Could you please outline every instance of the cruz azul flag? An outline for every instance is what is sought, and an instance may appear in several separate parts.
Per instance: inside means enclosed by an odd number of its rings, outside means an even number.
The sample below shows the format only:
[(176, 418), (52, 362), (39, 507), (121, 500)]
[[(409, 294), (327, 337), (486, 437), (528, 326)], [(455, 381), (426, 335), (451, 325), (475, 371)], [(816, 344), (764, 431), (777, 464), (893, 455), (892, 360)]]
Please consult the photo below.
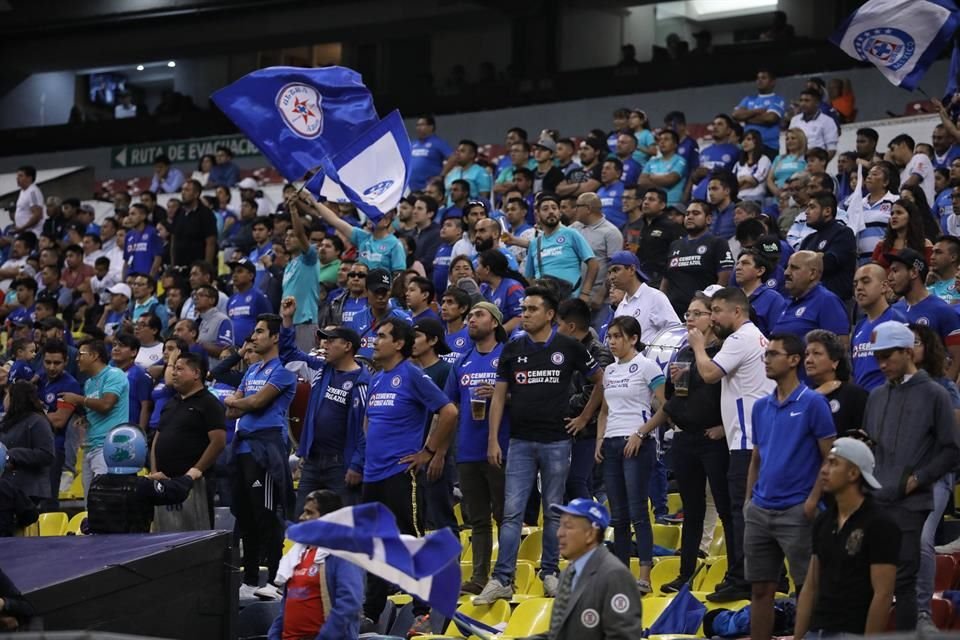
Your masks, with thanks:
[(890, 82), (905, 89), (914, 90), (925, 73), (944, 47), (952, 38), (960, 21), (954, 0), (869, 0), (848, 18), (831, 37), (831, 41), (852, 57), (875, 65)]
[(445, 528), (420, 538), (400, 534), (393, 514), (382, 503), (367, 503), (338, 510), (315, 520), (299, 523), (288, 528), (287, 537), (295, 542), (320, 547), (363, 568), (368, 572), (396, 585), (408, 593), (421, 599), (449, 617), (455, 613), (460, 584), (459, 556), (461, 551), (460, 542), (450, 530)]
[(382, 120), (378, 119), (371, 94), (357, 72), (346, 68), (333, 66), (322, 68), (272, 67), (253, 72), (212, 94), (213, 101), (250, 139), (289, 182), (313, 177), (307, 186), (313, 193), (337, 200), (350, 200), (375, 221), (395, 206), (404, 192), (409, 172), (410, 144), (397, 111)]

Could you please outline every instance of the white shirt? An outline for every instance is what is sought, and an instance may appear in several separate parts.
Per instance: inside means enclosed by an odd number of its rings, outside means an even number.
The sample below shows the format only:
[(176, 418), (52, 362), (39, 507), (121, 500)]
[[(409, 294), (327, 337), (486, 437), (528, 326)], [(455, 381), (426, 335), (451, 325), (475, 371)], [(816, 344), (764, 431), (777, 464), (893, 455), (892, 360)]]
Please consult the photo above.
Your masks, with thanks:
[(931, 160), (926, 154), (916, 152), (901, 173), (900, 177), (901, 185), (909, 178), (913, 175), (917, 175), (921, 180), (919, 185), (923, 190), (927, 199), (928, 204), (932, 205), (935, 201), (934, 169)]
[(738, 179), (742, 177), (753, 177), (757, 182), (756, 187), (742, 188), (738, 191), (740, 200), (761, 200), (766, 197), (766, 188), (765, 181), (772, 165), (771, 161), (766, 155), (761, 155), (759, 159), (755, 165), (751, 166), (738, 162), (735, 167), (735, 174)]
[(22, 229), (24, 231), (32, 231), (39, 237), (42, 232), (43, 223), (46, 218), (46, 210), (44, 197), (38, 186), (35, 183), (20, 191), (16, 204), (14, 219), (14, 223), (18, 228), (22, 228), (30, 219), (33, 214), (31, 210), (33, 206), (38, 206), (42, 209), (42, 214), (39, 220), (33, 227)]
[[(192, 295), (187, 298), (182, 306), (180, 314), (180, 319), (190, 319), (196, 321), (198, 317)], [(226, 315), (227, 312), (227, 306), (229, 299), (222, 291), (218, 291), (219, 294), (217, 308)]]
[[(19, 269), (25, 269), (27, 266), (27, 257), (21, 258), (11, 258), (4, 262), (0, 267), (0, 269), (4, 270), (16, 268)], [(4, 292), (8, 292), (13, 282), (16, 278), (11, 278), (0, 281), (0, 291)], [(35, 273), (31, 273), (31, 275), (36, 275)]]
[(771, 393), (776, 383), (766, 377), (763, 355), (769, 341), (752, 322), (747, 322), (725, 340), (720, 350), (712, 360), (724, 373), (721, 383), (721, 412), (729, 450), (748, 450), (753, 448), (751, 417), (753, 406), (756, 400)]
[(625, 437), (634, 433), (653, 415), (652, 406), (653, 392), (665, 382), (663, 372), (655, 362), (638, 353), (633, 359), (624, 363), (614, 362), (605, 368), (603, 378), (604, 396), (609, 410), (604, 438)]
[(115, 119), (123, 119), (136, 117), (137, 113), (137, 107), (134, 103), (128, 106), (121, 104), (117, 104), (115, 107)]
[(476, 249), (468, 234), (464, 233), (461, 239), (455, 243), (451, 251), (451, 260), (461, 255), (464, 255), (471, 259), (477, 255)]
[(818, 110), (817, 116), (807, 121), (802, 113), (798, 114), (791, 119), (790, 128), (799, 128), (804, 132), (807, 138), (807, 149), (818, 147), (829, 151), (836, 151), (839, 135), (839, 129), (835, 121), (829, 116)]
[[(83, 260), (84, 264), (94, 267), (97, 259), (106, 255), (102, 249), (97, 249), (90, 253), (83, 256)], [(114, 264), (111, 262), (110, 270), (113, 271)], [(121, 269), (122, 267), (122, 259), (121, 261)]]
[[(517, 245), (512, 245), (508, 247), (515, 257), (520, 268), (517, 270), (521, 273), (525, 273), (525, 262), (528, 252), (528, 248)], [(536, 234), (536, 228), (530, 227), (519, 234), (517, 237), (526, 240), (532, 244), (534, 241)]]
[(633, 316), (641, 326), (641, 341), (649, 345), (658, 333), (665, 328), (680, 324), (680, 320), (665, 293), (641, 283), (637, 290), (632, 296), (626, 294), (615, 311), (614, 317), (625, 316)]
[(155, 345), (148, 347), (141, 347), (135, 359), (135, 364), (140, 366), (145, 369), (156, 364), (161, 361), (163, 353), (163, 342), (161, 341)]

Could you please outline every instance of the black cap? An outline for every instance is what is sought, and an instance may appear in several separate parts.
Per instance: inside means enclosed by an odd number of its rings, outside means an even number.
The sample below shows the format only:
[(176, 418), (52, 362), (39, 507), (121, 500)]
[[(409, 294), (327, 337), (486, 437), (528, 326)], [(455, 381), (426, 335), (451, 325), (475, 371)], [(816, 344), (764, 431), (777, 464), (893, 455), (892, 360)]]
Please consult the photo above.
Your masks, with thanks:
[(925, 278), (929, 269), (925, 257), (915, 250), (909, 248), (905, 248), (896, 253), (887, 253), (883, 255), (889, 263), (895, 262), (899, 262), (905, 265), (909, 268), (916, 269), (919, 273), (921, 278)]
[(242, 268), (247, 270), (253, 273), (256, 273), (256, 266), (252, 261), (245, 257), (229, 263), (228, 265), (231, 270), (237, 268)]
[(433, 318), (423, 318), (414, 322), (413, 327), (414, 331), (420, 332), (424, 334), (429, 338), (437, 338), (437, 342), (434, 349), (437, 355), (445, 355), (452, 351), (445, 341), (445, 332), (440, 322)]
[(384, 290), (390, 291), (392, 283), (390, 273), (383, 269), (374, 269), (369, 271), (366, 277), (366, 288), (371, 291)]
[(342, 339), (351, 343), (355, 355), (361, 347), (361, 340), (359, 334), (354, 330), (344, 326), (340, 326), (327, 330), (321, 329), (317, 330), (317, 336), (323, 339)]

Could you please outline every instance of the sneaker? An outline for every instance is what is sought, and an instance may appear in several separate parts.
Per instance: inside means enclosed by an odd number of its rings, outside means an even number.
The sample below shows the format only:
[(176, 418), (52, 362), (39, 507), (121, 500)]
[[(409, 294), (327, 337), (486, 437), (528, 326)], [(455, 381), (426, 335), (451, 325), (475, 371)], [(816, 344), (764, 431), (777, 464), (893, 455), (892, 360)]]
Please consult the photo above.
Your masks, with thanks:
[(257, 599), (256, 592), (259, 587), (242, 583), (239, 589), (239, 599), (242, 600)]
[(921, 611), (918, 614), (917, 618), (916, 631), (926, 634), (938, 634), (939, 630), (934, 623), (929, 613)]
[(740, 600), (751, 600), (751, 592), (749, 588), (740, 587), (732, 583), (728, 583), (722, 587), (719, 586), (714, 592), (707, 595), (706, 599), (711, 602), (730, 602)]
[(667, 515), (662, 515), (660, 516), (656, 516), (654, 522), (660, 525), (666, 525), (675, 524), (675, 522), (671, 521)]
[(642, 596), (652, 593), (652, 587), (649, 581), (642, 579), (637, 579), (637, 587), (640, 592)]
[(557, 575), (551, 574), (543, 576), (542, 580), (544, 587), (544, 594), (548, 597), (556, 597), (559, 586), (559, 579)]
[(254, 594), (258, 599), (272, 601), (279, 600), (282, 598), (282, 594), (279, 588), (272, 583), (268, 582), (266, 585), (256, 590)]
[(433, 630), (430, 621), (430, 614), (417, 615), (406, 635), (407, 639), (422, 635), (432, 634)]
[(484, 587), (479, 595), (472, 600), (475, 605), (489, 605), (500, 599), (508, 600), (513, 597), (513, 589), (511, 585), (504, 585), (497, 579), (491, 578)]
[(944, 545), (940, 545), (935, 547), (935, 552), (938, 554), (942, 554), (947, 555), (955, 553), (960, 552), (960, 538), (958, 538)]
[(75, 476), (73, 473), (65, 469), (61, 474), (59, 488), (59, 493), (65, 493), (69, 492), (72, 486)]
[(480, 584), (472, 581), (468, 581), (463, 583), (460, 588), (460, 594), (479, 595), (482, 593), (484, 587)]
[(683, 587), (683, 585), (689, 582), (689, 577), (679, 576), (676, 579), (661, 586), (660, 591), (665, 594), (676, 593)]

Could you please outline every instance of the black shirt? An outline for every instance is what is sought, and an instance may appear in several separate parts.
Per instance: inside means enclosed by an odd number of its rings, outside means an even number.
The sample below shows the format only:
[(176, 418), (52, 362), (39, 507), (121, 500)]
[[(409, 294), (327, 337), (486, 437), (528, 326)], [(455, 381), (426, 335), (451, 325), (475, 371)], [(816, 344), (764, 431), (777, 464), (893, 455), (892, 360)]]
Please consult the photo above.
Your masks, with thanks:
[(820, 579), (810, 629), (863, 635), (873, 592), (870, 575), (871, 565), (878, 564), (898, 565), (901, 535), (897, 524), (868, 496), (859, 509), (850, 516), (841, 530), (837, 531), (837, 507), (833, 506), (819, 515), (814, 524), (812, 552), (819, 560)]
[(510, 413), (510, 437), (534, 442), (555, 442), (570, 438), (565, 429), (565, 418), (568, 409), (572, 377), (576, 371), (589, 377), (599, 370), (596, 361), (586, 348), (576, 339), (559, 334), (554, 327), (552, 335), (545, 343), (535, 343), (526, 335), (510, 342), (503, 348), (497, 369), (497, 382), (507, 382), (510, 398), (508, 406)]
[(728, 241), (707, 232), (695, 239), (685, 237), (674, 241), (670, 247), (669, 259), (664, 277), (669, 283), (666, 294), (678, 315), (682, 317), (695, 293), (717, 282), (719, 272), (732, 270), (734, 263)]
[(643, 215), (636, 221), (628, 223), (624, 230), (624, 239), (626, 248), (636, 254), (640, 260), (642, 269), (651, 280), (647, 283), (654, 288), (659, 288), (661, 279), (666, 267), (672, 243), (684, 236), (684, 231), (682, 226), (674, 222), (668, 214), (662, 213), (648, 221)]
[(851, 299), (853, 295), (853, 280), (857, 265), (857, 244), (854, 232), (840, 221), (833, 220), (819, 227), (817, 231), (803, 239), (799, 249), (820, 252), (823, 256), (824, 266), (822, 280), (824, 286), (844, 301)]
[(208, 390), (204, 389), (184, 399), (177, 393), (166, 404), (161, 414), (158, 427), (158, 439), (155, 443), (155, 453), (158, 470), (170, 477), (182, 476), (199, 460), (209, 443), (208, 431), (225, 430), (225, 408)]
[(534, 177), (533, 189), (534, 193), (544, 192), (545, 193), (555, 193), (557, 185), (565, 179), (563, 171), (556, 166), (552, 166), (545, 172), (540, 172), (539, 169), (534, 170), (535, 179)]
[(831, 411), (838, 436), (848, 431), (862, 428), (864, 411), (869, 392), (852, 382), (844, 382), (835, 390), (825, 396)]
[(428, 278), (431, 277), (433, 266), (433, 261), (440, 243), (440, 225), (432, 222), (428, 227), (422, 230), (416, 228), (411, 235), (415, 239), (416, 246), (414, 254), (416, 260), (419, 260), (424, 267)]
[(182, 208), (177, 214), (173, 223), (173, 246), (175, 253), (172, 257), (173, 264), (185, 266), (192, 264), (195, 260), (203, 259), (205, 255), (207, 238), (212, 237), (216, 239), (218, 234), (215, 215), (209, 209), (199, 203), (196, 209), (188, 212)]
[[(685, 432), (702, 434), (705, 430), (723, 424), (721, 409), (721, 382), (709, 384), (704, 381), (693, 363), (695, 359), (692, 349), (686, 345), (677, 354), (676, 361), (686, 361), (691, 363), (687, 397), (675, 395), (674, 386), (667, 370), (666, 375), (665, 395), (667, 399), (664, 410), (677, 427)], [(706, 348), (707, 355), (711, 358), (719, 352), (721, 345), (717, 343)]]

